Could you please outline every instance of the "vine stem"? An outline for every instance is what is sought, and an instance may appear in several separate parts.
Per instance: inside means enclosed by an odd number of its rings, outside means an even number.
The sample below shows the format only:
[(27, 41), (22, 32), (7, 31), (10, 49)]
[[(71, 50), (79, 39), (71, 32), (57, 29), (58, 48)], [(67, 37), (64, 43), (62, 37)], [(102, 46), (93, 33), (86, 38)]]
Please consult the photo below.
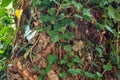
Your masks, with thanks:
[(91, 0), (89, 0), (84, 4), (83, 5), (83, 6), (87, 5)]
[(120, 32), (119, 27), (119, 21), (118, 23), (117, 32), (118, 30), (117, 34), (118, 32), (117, 36), (116, 49), (117, 55), (116, 53), (117, 62), (118, 68), (119, 66), (119, 30)]

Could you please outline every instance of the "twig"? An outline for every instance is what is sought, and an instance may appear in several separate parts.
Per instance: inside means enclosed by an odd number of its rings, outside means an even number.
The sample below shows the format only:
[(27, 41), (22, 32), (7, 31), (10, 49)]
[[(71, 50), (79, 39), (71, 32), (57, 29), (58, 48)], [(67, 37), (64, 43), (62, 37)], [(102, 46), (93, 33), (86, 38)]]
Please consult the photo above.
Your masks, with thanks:
[(118, 32), (117, 39), (116, 48), (117, 56), (116, 54), (117, 62), (118, 67), (119, 65), (119, 21), (118, 23), (118, 28), (117, 26)]
[[(102, 73), (103, 76), (104, 74), (107, 70), (104, 70)], [(110, 63), (112, 61), (107, 62)]]
[(30, 59), (33, 65), (32, 59), (32, 55), (31, 57), (32, 54), (32, 51), (33, 49), (37, 44), (40, 38), (40, 34), (37, 40), (34, 45), (30, 48), (30, 52), (29, 53), (30, 55)]
[(91, 0), (89, 0), (84, 4), (83, 5), (83, 6), (87, 5), (90, 1)]
[(61, 9), (61, 5), (60, 4), (57, 10), (56, 17), (58, 15)]

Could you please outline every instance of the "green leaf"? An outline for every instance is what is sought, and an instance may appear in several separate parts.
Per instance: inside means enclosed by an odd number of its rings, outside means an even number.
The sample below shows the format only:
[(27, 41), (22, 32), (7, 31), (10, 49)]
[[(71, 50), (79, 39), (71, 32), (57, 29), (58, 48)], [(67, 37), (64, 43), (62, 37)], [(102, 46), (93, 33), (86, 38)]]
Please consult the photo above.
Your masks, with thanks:
[(64, 64), (68, 63), (68, 55), (66, 54), (62, 57), (64, 58), (60, 60), (60, 64)]
[(11, 0), (2, 0), (2, 4), (1, 5), (2, 7), (6, 7), (10, 4)]
[(5, 10), (6, 9), (0, 9), (0, 17), (5, 16), (5, 14), (7, 14)]
[(50, 39), (53, 41), (51, 42), (57, 43), (55, 42), (59, 41), (59, 37), (60, 39), (59, 34), (58, 32), (53, 30), (54, 31), (48, 31), (48, 33), (50, 37)]
[(118, 70), (116, 74), (118, 79), (119, 80), (120, 80), (120, 70)]
[(51, 38), (52, 42), (57, 43), (55, 42), (59, 41), (59, 35), (55, 35), (54, 37), (54, 34)]
[(96, 72), (96, 74), (98, 77), (102, 77), (102, 74), (100, 72)]
[(57, 61), (57, 56), (53, 54), (49, 54), (51, 55), (48, 55), (47, 60), (49, 65), (53, 64), (56, 59)]
[(60, 77), (65, 78), (67, 77), (67, 74), (64, 72), (63, 72), (59, 74)]
[(105, 28), (112, 33), (113, 33), (113, 31), (111, 27), (107, 25), (105, 25)]
[(115, 13), (114, 9), (110, 4), (108, 8), (107, 7), (108, 13), (108, 15), (109, 17), (114, 19), (115, 17)]
[(75, 37), (73, 32), (69, 32), (71, 31), (67, 32), (63, 35), (61, 35), (62, 39), (68, 42)]
[(71, 25), (69, 26), (76, 27), (76, 23), (73, 21), (71, 21), (70, 24)]
[(86, 71), (85, 70), (84, 75), (88, 77), (95, 78), (95, 75), (93, 73)]
[(75, 6), (77, 10), (81, 10), (82, 6), (83, 5), (79, 2), (74, 1), (76, 0), (72, 0), (72, 2), (71, 3)]
[(74, 64), (73, 62), (69, 62), (67, 65), (67, 67), (71, 68)]
[(71, 68), (67, 70), (73, 75), (77, 75), (81, 73), (79, 72), (82, 71), (78, 68), (74, 69), (75, 68)]
[(91, 17), (90, 9), (84, 8), (83, 11), (83, 15), (85, 15), (89, 17)]
[(26, 54), (25, 52), (23, 57), (26, 59), (29, 54), (29, 50), (27, 50)]
[(90, 22), (91, 21), (91, 17), (90, 17), (86, 15), (82, 15), (82, 16), (86, 21)]
[(82, 16), (78, 14), (74, 14), (73, 16), (77, 18), (84, 18)]
[(74, 59), (73, 57), (73, 62), (79, 63), (83, 63), (82, 62), (78, 56), (77, 55)]
[(51, 17), (47, 15), (41, 15), (41, 20), (44, 22), (48, 22), (49, 21)]
[(71, 51), (71, 45), (67, 44), (69, 45), (65, 45), (63, 46), (64, 50), (69, 51)]
[(59, 2), (56, 0), (49, 0), (52, 1), (58, 5), (59, 5)]
[(97, 22), (96, 24), (95, 22), (95, 26), (100, 30), (104, 30), (105, 28), (105, 26), (104, 25)]
[(0, 55), (4, 53), (4, 50), (0, 50)]
[(51, 15), (55, 15), (53, 14), (57, 11), (56, 10), (55, 8), (50, 8), (50, 10), (49, 8), (47, 12)]
[(105, 64), (107, 65), (103, 65), (103, 68), (108, 71), (112, 70), (112, 64), (110, 63)]
[(101, 48), (97, 48), (96, 46), (95, 50), (98, 51), (99, 54), (103, 54), (103, 52)]

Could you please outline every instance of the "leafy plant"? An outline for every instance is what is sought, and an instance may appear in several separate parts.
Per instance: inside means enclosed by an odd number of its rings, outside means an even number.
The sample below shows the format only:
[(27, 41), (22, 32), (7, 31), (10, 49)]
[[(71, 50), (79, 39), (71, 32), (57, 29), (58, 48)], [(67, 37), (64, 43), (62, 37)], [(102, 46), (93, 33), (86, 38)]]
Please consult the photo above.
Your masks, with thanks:
[(12, 48), (12, 43), (14, 38), (15, 30), (14, 31), (15, 26), (13, 25), (15, 25), (13, 20), (14, 20), (13, 16), (11, 14), (13, 10), (14, 9), (7, 6), (12, 2), (12, 0), (6, 1), (8, 0), (3, 0), (1, 1), (0, 2), (0, 75), (1, 79), (0, 77), (1, 80), (6, 78), (6, 73), (4, 71), (6, 68), (6, 63), (8, 60), (11, 54)]

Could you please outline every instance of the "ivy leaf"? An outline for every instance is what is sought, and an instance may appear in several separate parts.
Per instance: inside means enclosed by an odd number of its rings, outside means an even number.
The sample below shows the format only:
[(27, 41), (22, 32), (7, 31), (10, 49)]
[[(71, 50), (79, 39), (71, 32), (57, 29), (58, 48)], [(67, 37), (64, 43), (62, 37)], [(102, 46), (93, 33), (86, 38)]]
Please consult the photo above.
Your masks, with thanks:
[(0, 17), (5, 16), (5, 14), (7, 14), (5, 10), (6, 9), (0, 9)]
[(90, 9), (88, 9), (84, 8), (83, 11), (83, 15), (85, 15), (91, 17)]
[(113, 31), (111, 27), (107, 25), (105, 25), (105, 28), (112, 33), (113, 33)]
[(47, 12), (51, 15), (53, 15), (55, 13), (56, 9), (54, 8), (50, 8), (50, 10), (49, 8)]
[(49, 54), (51, 55), (48, 55), (47, 60), (49, 65), (53, 64), (56, 59), (57, 61), (57, 56), (53, 54)]
[(52, 1), (58, 5), (59, 5), (59, 2), (55, 0), (49, 0)]
[(2, 0), (1, 6), (4, 7), (6, 7), (10, 4), (11, 0)]
[(102, 74), (100, 72), (96, 72), (96, 74), (98, 77), (102, 77)]
[(90, 72), (86, 71), (85, 70), (84, 75), (88, 77), (95, 78), (94, 74)]
[(64, 50), (69, 51), (71, 51), (71, 45), (67, 44), (69, 45), (65, 45), (63, 46)]
[(67, 65), (67, 67), (71, 68), (74, 64), (73, 62), (69, 62)]
[(109, 63), (105, 64), (107, 65), (103, 65), (103, 68), (108, 71), (112, 70), (112, 65)]
[(72, 1), (71, 3), (75, 6), (77, 10), (80, 10), (82, 8), (82, 4), (79, 2), (77, 2), (73, 0)]
[(55, 42), (59, 41), (59, 33), (56, 31), (48, 31), (48, 33), (52, 41), (52, 42), (57, 43)]
[(73, 21), (71, 21), (70, 24), (71, 25), (69, 26), (76, 27), (76, 23)]
[(55, 35), (51, 36), (51, 38), (52, 42), (57, 43), (55, 42), (59, 41), (59, 36), (58, 35)]
[(4, 53), (4, 50), (0, 50), (0, 55)]
[(75, 68), (71, 68), (67, 70), (73, 75), (77, 75), (81, 73), (79, 72), (82, 71), (78, 68), (74, 69)]
[(68, 75), (64, 72), (63, 72), (59, 74), (61, 76), (59, 77), (66, 78), (67, 76)]
[(84, 8), (83, 11), (83, 16), (82, 16), (85, 20), (90, 21), (91, 21), (91, 16), (90, 9), (88, 9)]
[(68, 55), (65, 54), (63, 57), (64, 58), (60, 60), (60, 64), (64, 64), (68, 63)]
[(50, 20), (50, 16), (46, 15), (41, 15), (41, 20), (44, 22), (46, 22)]
[(108, 13), (108, 15), (109, 17), (114, 19), (115, 17), (115, 13), (114, 9), (110, 4), (108, 8), (107, 7)]
[(25, 52), (23, 57), (26, 59), (29, 54), (29, 50), (27, 50), (26, 54)]
[(78, 56), (77, 55), (74, 59), (73, 57), (73, 62), (79, 63), (83, 63), (82, 62)]
[(101, 48), (97, 48), (96, 46), (95, 50), (98, 51), (99, 54), (103, 54), (103, 50)]
[(84, 18), (82, 16), (78, 14), (74, 14), (73, 16), (77, 18)]

